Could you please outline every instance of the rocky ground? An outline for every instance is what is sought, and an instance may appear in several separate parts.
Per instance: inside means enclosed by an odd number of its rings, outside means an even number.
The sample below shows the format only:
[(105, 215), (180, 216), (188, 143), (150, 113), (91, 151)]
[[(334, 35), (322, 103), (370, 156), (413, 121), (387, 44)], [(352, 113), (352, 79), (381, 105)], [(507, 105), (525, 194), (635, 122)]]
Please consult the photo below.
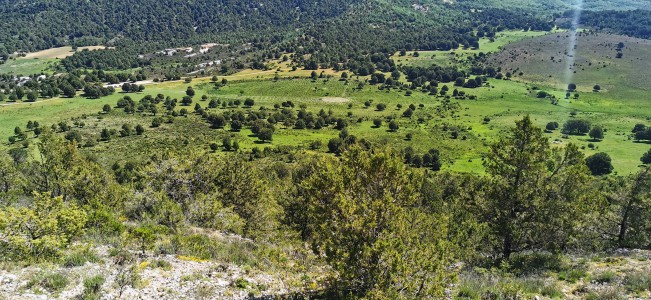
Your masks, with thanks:
[[(67, 299), (82, 298), (85, 292), (84, 280), (98, 275), (105, 279), (97, 295), (99, 299), (242, 299), (253, 297), (282, 294), (287, 292), (280, 274), (272, 274), (244, 269), (237, 266), (199, 260), (194, 258), (171, 255), (147, 256), (143, 257), (132, 253), (136, 258), (133, 264), (122, 266), (116, 263), (116, 259), (109, 256), (106, 249), (97, 249), (100, 261), (95, 263), (87, 262), (81, 266), (67, 268), (62, 266), (50, 265), (40, 265), (23, 268), (15, 267), (0, 271), (0, 299)], [(69, 282), (63, 287), (54, 287), (50, 284), (37, 280), (45, 275), (54, 273), (63, 275)]]
[[(0, 299), (149, 299), (270, 299), (276, 296), (297, 291), (296, 282), (301, 282), (301, 274), (286, 274), (280, 271), (263, 271), (231, 264), (201, 260), (197, 258), (173, 255), (156, 255), (149, 253), (145, 255), (136, 251), (123, 251), (117, 254), (106, 246), (91, 249), (96, 257), (95, 261), (67, 267), (65, 263), (55, 264), (38, 264), (25, 267), (17, 264), (0, 264)], [(631, 250), (620, 250), (612, 254), (586, 257), (570, 257), (571, 265), (576, 266), (562, 272), (545, 272), (541, 275), (518, 277), (486, 277), (464, 274), (460, 282), (451, 287), (447, 294), (447, 299), (481, 299), (473, 296), (472, 291), (462, 298), (459, 287), (465, 284), (476, 290), (474, 294), (479, 297), (498, 286), (518, 285), (523, 289), (520, 299), (651, 299), (651, 251)], [(89, 296), (88, 280), (95, 277), (102, 279), (96, 293)], [(545, 292), (544, 286), (556, 286), (557, 293)], [(308, 285), (297, 290), (311, 290)], [(542, 288), (536, 292), (537, 284)]]

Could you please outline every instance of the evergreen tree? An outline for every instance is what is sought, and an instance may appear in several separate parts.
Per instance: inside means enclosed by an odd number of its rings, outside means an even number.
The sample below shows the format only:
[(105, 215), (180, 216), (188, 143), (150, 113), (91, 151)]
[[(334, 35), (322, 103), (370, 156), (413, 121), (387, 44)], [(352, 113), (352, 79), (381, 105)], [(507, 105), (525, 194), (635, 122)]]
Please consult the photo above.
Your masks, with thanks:
[(491, 145), (485, 164), (487, 172), (492, 176), (488, 187), (487, 198), (480, 206), (481, 214), (495, 239), (494, 249), (505, 258), (516, 252), (535, 249), (558, 249), (566, 247), (570, 237), (574, 234), (576, 223), (582, 218), (582, 209), (586, 195), (585, 191), (588, 180), (582, 154), (575, 145), (569, 144), (564, 150), (552, 155), (549, 142), (540, 129), (533, 126), (531, 120), (528, 116), (516, 123), (508, 135)]

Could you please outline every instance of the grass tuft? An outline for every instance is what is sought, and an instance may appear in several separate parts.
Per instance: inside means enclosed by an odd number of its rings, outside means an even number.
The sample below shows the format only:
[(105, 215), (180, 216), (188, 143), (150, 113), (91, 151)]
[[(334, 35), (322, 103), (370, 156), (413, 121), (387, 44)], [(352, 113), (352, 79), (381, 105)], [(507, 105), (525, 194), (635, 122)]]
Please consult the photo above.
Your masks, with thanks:
[(624, 285), (626, 289), (632, 292), (636, 292), (651, 291), (651, 274), (647, 272), (638, 272), (628, 275), (624, 280)]
[(69, 281), (65, 275), (58, 273), (52, 273), (48, 274), (39, 274), (27, 282), (26, 288), (30, 289), (36, 286), (41, 287), (51, 293), (57, 293), (63, 290), (69, 283)]
[(63, 256), (62, 263), (63, 267), (74, 267), (83, 266), (87, 262), (95, 263), (99, 261), (99, 259), (95, 253), (89, 248), (85, 248), (80, 250), (72, 252), (64, 257)]
[(615, 272), (608, 270), (597, 274), (591, 277), (592, 281), (600, 284), (605, 284), (612, 283), (616, 280), (617, 276)]

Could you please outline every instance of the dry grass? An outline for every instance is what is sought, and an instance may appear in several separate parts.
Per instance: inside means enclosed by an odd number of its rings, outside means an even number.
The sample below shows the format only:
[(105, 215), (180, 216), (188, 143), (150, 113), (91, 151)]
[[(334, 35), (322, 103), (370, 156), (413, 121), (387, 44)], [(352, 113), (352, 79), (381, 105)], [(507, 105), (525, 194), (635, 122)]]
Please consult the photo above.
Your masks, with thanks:
[(328, 103), (343, 103), (350, 102), (351, 100), (347, 98), (337, 97), (325, 97), (321, 99), (321, 100)]
[[(67, 46), (65, 47), (61, 47), (44, 50), (27, 54), (23, 59), (61, 59), (73, 55), (72, 47)], [(90, 46), (86, 47), (79, 47), (77, 51), (85, 50), (83, 49), (94, 50), (105, 49), (105, 46)]]

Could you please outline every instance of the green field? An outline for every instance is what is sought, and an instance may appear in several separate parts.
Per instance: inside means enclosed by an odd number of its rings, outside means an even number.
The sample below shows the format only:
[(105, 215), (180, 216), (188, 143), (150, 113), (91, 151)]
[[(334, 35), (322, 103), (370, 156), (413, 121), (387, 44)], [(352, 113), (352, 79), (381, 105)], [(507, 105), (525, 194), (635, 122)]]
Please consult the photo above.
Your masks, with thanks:
[[(632, 80), (632, 76), (643, 76), (648, 70), (628, 64), (622, 67), (612, 66), (622, 73), (627, 66), (636, 73), (626, 73), (618, 79), (599, 77), (606, 73), (596, 68), (577, 73), (580, 95), (579, 99), (565, 99), (565, 92), (560, 84), (552, 80), (534, 81), (530, 70), (512, 80), (489, 79), (489, 86), (473, 89), (457, 88), (468, 94), (478, 96), (477, 100), (452, 100), (447, 103), (444, 98), (430, 95), (417, 91), (408, 96), (405, 89), (379, 90), (378, 86), (366, 85), (359, 91), (358, 83), (366, 78), (353, 79), (347, 84), (339, 79), (340, 74), (326, 69), (333, 77), (314, 80), (308, 78), (310, 71), (301, 70), (290, 73), (286, 65), (279, 64), (281, 71), (277, 73), (281, 79), (277, 81), (271, 80), (277, 72), (248, 70), (227, 77), (229, 84), (218, 89), (206, 78), (195, 79), (190, 84), (179, 81), (148, 85), (144, 93), (129, 95), (137, 101), (145, 95), (161, 94), (180, 99), (188, 86), (193, 86), (197, 94), (192, 105), (185, 108), (192, 112), (196, 102), (206, 109), (208, 102), (199, 100), (205, 94), (209, 99), (234, 100), (254, 99), (256, 103), (252, 109), (273, 109), (273, 105), (290, 100), (296, 105), (295, 110), (304, 104), (309, 112), (332, 111), (334, 116), (348, 118), (350, 134), (378, 144), (386, 144), (399, 150), (411, 145), (419, 154), (434, 148), (441, 151), (445, 169), (464, 172), (482, 172), (482, 157), (490, 143), (500, 136), (520, 118), (528, 113), (540, 128), (552, 121), (562, 124), (571, 118), (584, 119), (607, 129), (604, 141), (592, 141), (586, 136), (571, 136), (565, 139), (559, 131), (547, 134), (559, 147), (570, 142), (579, 144), (587, 156), (602, 150), (611, 154), (616, 171), (621, 174), (627, 174), (635, 171), (641, 155), (649, 148), (649, 144), (632, 142), (629, 137), (631, 128), (637, 123), (651, 123), (651, 102), (645, 98), (647, 86), (640, 86), (642, 80)], [(110, 164), (117, 160), (138, 159), (157, 149), (191, 147), (208, 150), (210, 142), (220, 142), (226, 135), (238, 141), (242, 151), (270, 146), (289, 146), (307, 149), (313, 141), (322, 141), (321, 151), (327, 151), (328, 140), (339, 135), (339, 131), (329, 128), (317, 130), (285, 128), (279, 123), (272, 143), (260, 144), (247, 128), (239, 132), (211, 129), (208, 123), (197, 115), (190, 113), (187, 117), (176, 117), (173, 124), (164, 124), (158, 129), (149, 128), (143, 137), (116, 138), (108, 143), (102, 143), (85, 151), (97, 154), (103, 163)], [(0, 135), (5, 139), (12, 134), (14, 126), (24, 126), (30, 120), (49, 125), (82, 117), (86, 127), (78, 129), (86, 139), (97, 139), (101, 130), (105, 128), (118, 130), (124, 124), (149, 126), (154, 116), (137, 114), (128, 115), (116, 108), (108, 115), (97, 114), (105, 103), (113, 105), (125, 94), (117, 93), (98, 100), (91, 100), (82, 98), (41, 100), (35, 103), (3, 104), (0, 108)], [(507, 32), (492, 45), (495, 51), (506, 44), (520, 40), (504, 48), (519, 47), (520, 51), (526, 51), (525, 46), (535, 47), (548, 39), (554, 39), (555, 34), (539, 37), (530, 37), (541, 33)], [(400, 124), (399, 132), (389, 132), (385, 121), (381, 128), (373, 128), (373, 119), (394, 117)], [(560, 99), (556, 106), (548, 99), (536, 98), (537, 89), (545, 90)], [(644, 55), (649, 48), (639, 46), (626, 54), (629, 60), (636, 61), (636, 55)], [(587, 82), (598, 80), (605, 88), (599, 93), (586, 90)], [(417, 61), (412, 58), (404, 63), (428, 65), (432, 63), (423, 53)], [(419, 107), (411, 118), (402, 118), (402, 112), (411, 104)], [(527, 67), (526, 60), (517, 60), (505, 66), (518, 65), (522, 71)], [(244, 109), (231, 107), (208, 110), (212, 113)], [(377, 111), (374, 107), (380, 103), (386, 104), (386, 111)], [(469, 55), (478, 50), (457, 50)], [(451, 137), (453, 130), (459, 133), (457, 140)], [(412, 140), (404, 139), (407, 133), (414, 135)], [(328, 102), (333, 97), (345, 102)], [(364, 104), (367, 100), (373, 104), (368, 109)], [(551, 64), (548, 69), (558, 68), (558, 64)], [(499, 59), (502, 53), (495, 55), (493, 59)], [(485, 117), (491, 118), (489, 122), (484, 122)], [(184, 107), (176, 106), (177, 112)]]
[[(5, 73), (16, 75), (26, 75), (24, 76), (43, 73), (52, 73), (54, 67), (58, 65), (60, 59), (70, 56), (74, 54), (72, 47), (67, 46), (63, 47), (53, 48), (31, 53), (28, 53), (24, 56), (17, 56), (13, 57), (8, 61), (3, 64), (0, 64), (0, 74)], [(104, 46), (88, 46), (86, 47), (79, 47), (78, 51), (86, 49), (91, 50), (104, 49)]]
[[(204, 94), (216, 99), (240, 99), (251, 98), (256, 101), (255, 110), (261, 107), (272, 108), (274, 104), (289, 100), (298, 106), (304, 104), (310, 112), (317, 113), (320, 109), (331, 110), (337, 116), (345, 116), (350, 112), (350, 133), (373, 142), (387, 144), (400, 149), (409, 146), (422, 153), (432, 148), (440, 149), (445, 160), (445, 167), (450, 170), (481, 173), (481, 157), (486, 150), (485, 145), (496, 138), (516, 120), (527, 114), (532, 116), (536, 124), (542, 127), (551, 120), (561, 123), (571, 118), (570, 111), (580, 111), (575, 118), (587, 119), (608, 129), (604, 141), (593, 142), (587, 137), (562, 138), (559, 132), (548, 134), (551, 139), (557, 140), (559, 145), (572, 142), (584, 147), (587, 156), (599, 150), (611, 153), (617, 172), (630, 174), (639, 163), (639, 157), (650, 145), (630, 141), (627, 134), (635, 123), (644, 123), (650, 115), (634, 117), (641, 111), (651, 112), (647, 104), (641, 101), (635, 109), (608, 98), (607, 93), (585, 93), (579, 101), (563, 100), (557, 105), (539, 99), (527, 90), (528, 84), (502, 80), (490, 80), (491, 88), (460, 89), (479, 97), (477, 101), (466, 100), (454, 101), (461, 108), (438, 115), (436, 110), (442, 107), (443, 98), (417, 93), (407, 96), (401, 91), (380, 91), (373, 85), (358, 91), (338, 80), (316, 81), (305, 79), (271, 80), (254, 80), (236, 81), (218, 90), (207, 83), (193, 82), (198, 98)], [(107, 164), (115, 160), (135, 158), (145, 155), (152, 149), (162, 149), (166, 147), (181, 147), (187, 144), (208, 150), (208, 144), (229, 135), (239, 142), (242, 150), (258, 147), (282, 145), (306, 147), (313, 141), (322, 141), (324, 145), (340, 132), (334, 129), (298, 130), (279, 126), (272, 143), (259, 145), (248, 129), (238, 133), (221, 130), (210, 129), (208, 123), (192, 113), (187, 117), (175, 118), (174, 124), (166, 124), (156, 129), (149, 129), (145, 137), (131, 137), (101, 144), (88, 151), (104, 155)], [(149, 125), (154, 116), (142, 115), (127, 115), (117, 109), (106, 116), (96, 117), (104, 103), (114, 104), (122, 93), (98, 100), (76, 99), (59, 99), (1, 107), (0, 114), (12, 117), (0, 119), (3, 136), (11, 135), (14, 126), (24, 124), (31, 119), (47, 124), (87, 114), (85, 128), (79, 130), (88, 138), (98, 138), (102, 128), (119, 129), (123, 123)], [(160, 93), (180, 98), (188, 84), (176, 82), (148, 86), (144, 94), (131, 96), (137, 100), (143, 95)], [(401, 124), (397, 133), (387, 131), (386, 124), (379, 128), (373, 128), (372, 119), (395, 116)], [(401, 117), (401, 113), (409, 104), (424, 105), (410, 119)], [(445, 125), (458, 130), (466, 139), (451, 139), (450, 133), (442, 130)], [(341, 97), (351, 100), (347, 103), (330, 103), (322, 101), (322, 97)], [(381, 112), (374, 109), (377, 103), (386, 103), (387, 109)], [(367, 99), (372, 101), (372, 108), (365, 108), (364, 103)], [(413, 133), (412, 141), (404, 140), (407, 133)], [(415, 122), (420, 116), (426, 120), (422, 125)], [(220, 113), (233, 108), (211, 110)], [(596, 146), (594, 151), (587, 147), (591, 142)], [(482, 122), (485, 116), (491, 117), (489, 123)], [(196, 101), (205, 108), (208, 102)], [(563, 91), (554, 91), (561, 98)], [(403, 106), (402, 110), (395, 109), (398, 104)]]
[(18, 75), (26, 75), (39, 74), (47, 70), (51, 66), (57, 63), (59, 61), (56, 59), (39, 59), (35, 58), (31, 59), (20, 58), (16, 59), (12, 59), (0, 65), (0, 73), (6, 73)]
[(408, 56), (402, 57), (397, 53), (394, 54), (393, 58), (397, 65), (401, 64), (425, 67), (435, 64), (444, 66), (457, 64), (462, 62), (468, 57), (476, 54), (483, 53), (487, 54), (497, 52), (505, 46), (518, 41), (525, 41), (529, 39), (547, 34), (547, 32), (535, 31), (505, 31), (497, 33), (494, 39), (482, 38), (479, 41), (480, 49), (457, 49), (450, 51), (419, 51), (419, 57), (413, 57), (413, 52), (409, 52)]

